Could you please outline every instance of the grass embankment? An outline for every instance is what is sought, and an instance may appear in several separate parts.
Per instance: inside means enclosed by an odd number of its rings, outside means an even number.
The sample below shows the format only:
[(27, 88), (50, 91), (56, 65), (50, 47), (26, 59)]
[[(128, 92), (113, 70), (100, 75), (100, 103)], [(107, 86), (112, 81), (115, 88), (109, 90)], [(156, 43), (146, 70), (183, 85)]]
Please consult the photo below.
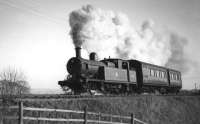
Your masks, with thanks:
[[(83, 109), (86, 105), (88, 109), (88, 111), (94, 112), (109, 113), (120, 115), (130, 115), (130, 113), (134, 113), (136, 118), (137, 118), (146, 122), (150, 124), (200, 124), (200, 96), (137, 96), (135, 97), (129, 97), (111, 98), (107, 98), (89, 99), (77, 100), (79, 99), (72, 100), (68, 99), (62, 100), (50, 100), (52, 99), (46, 100), (26, 101), (24, 104), (25, 106), (34, 107), (56, 108), (65, 109), (79, 110), (83, 110)], [(33, 115), (38, 116), (37, 113), (26, 113), (29, 115)], [(57, 117), (60, 116), (64, 116), (62, 115), (56, 115)]]

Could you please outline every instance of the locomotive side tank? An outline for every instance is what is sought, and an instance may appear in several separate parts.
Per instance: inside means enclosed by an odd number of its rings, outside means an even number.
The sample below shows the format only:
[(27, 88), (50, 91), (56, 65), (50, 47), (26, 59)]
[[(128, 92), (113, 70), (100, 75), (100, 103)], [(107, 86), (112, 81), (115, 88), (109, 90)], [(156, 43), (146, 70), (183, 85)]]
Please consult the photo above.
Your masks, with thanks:
[(117, 59), (106, 59), (102, 62), (109, 62), (114, 63), (114, 68), (113, 66), (109, 67), (106, 67), (108, 66), (102, 68), (101, 71), (102, 69), (102, 77), (103, 75), (102, 79), (108, 81), (114, 81), (124, 83), (136, 83), (136, 74), (135, 69), (131, 68), (130, 70), (129, 63), (127, 60)]
[(107, 66), (100, 68), (101, 81), (102, 80), (104, 84), (104, 91), (108, 93), (120, 94), (121, 93), (129, 93), (135, 91), (137, 85), (136, 82), (136, 73), (135, 69), (130, 69), (129, 66), (129, 62), (127, 60), (115, 59), (105, 59), (104, 62), (110, 62), (114, 63), (115, 67), (109, 67)]

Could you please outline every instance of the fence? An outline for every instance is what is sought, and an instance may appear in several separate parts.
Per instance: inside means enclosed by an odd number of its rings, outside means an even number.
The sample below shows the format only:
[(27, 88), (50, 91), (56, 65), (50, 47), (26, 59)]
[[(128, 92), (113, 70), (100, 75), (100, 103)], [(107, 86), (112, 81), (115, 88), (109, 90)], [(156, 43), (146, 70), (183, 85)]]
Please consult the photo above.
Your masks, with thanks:
[[(4, 115), (2, 120), (1, 120), (0, 124), (4, 124), (3, 123), (6, 119), (10, 120), (11, 119), (18, 120), (18, 124), (24, 124), (25, 119), (26, 120), (33, 121), (40, 121), (59, 122), (80, 122), (84, 124), (92, 123), (105, 124), (136, 124), (136, 122), (142, 124), (148, 124), (144, 122), (136, 118), (135, 118), (134, 114), (132, 114), (129, 116), (125, 116), (108, 114), (102, 113), (88, 112), (87, 107), (84, 108), (84, 111), (72, 110), (57, 109), (41, 108), (26, 107), (22, 104), (24, 103), (20, 101), (18, 106), (9, 106), (8, 109), (18, 109), (18, 116), (8, 116)], [(54, 118), (42, 117), (40, 116), (36, 117), (30, 116), (26, 116), (24, 115), (24, 111), (28, 111), (47, 112), (53, 112), (70, 113), (81, 114), (84, 116), (81, 118)], [(90, 119), (89, 116), (89, 115), (94, 115), (98, 118), (94, 119)], [(102, 120), (103, 117), (108, 117), (111, 119), (107, 120)], [(118, 118), (118, 121), (113, 121), (114, 119)], [(0, 109), (4, 108), (0, 106)], [(126, 122), (123, 122), (123, 120), (126, 120)]]

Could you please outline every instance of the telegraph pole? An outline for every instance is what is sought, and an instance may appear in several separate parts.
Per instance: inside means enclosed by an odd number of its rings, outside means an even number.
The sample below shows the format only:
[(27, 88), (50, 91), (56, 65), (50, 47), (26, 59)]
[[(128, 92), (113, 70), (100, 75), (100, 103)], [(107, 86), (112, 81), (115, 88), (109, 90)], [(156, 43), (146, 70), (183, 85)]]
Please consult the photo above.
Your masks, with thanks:
[(195, 83), (195, 92), (197, 89), (197, 83)]

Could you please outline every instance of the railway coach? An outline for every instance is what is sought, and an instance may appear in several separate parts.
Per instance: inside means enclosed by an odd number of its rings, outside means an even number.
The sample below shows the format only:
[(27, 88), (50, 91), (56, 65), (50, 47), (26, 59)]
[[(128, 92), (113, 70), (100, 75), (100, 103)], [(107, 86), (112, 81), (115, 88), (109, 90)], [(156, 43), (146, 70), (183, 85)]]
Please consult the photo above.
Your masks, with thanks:
[(166, 93), (177, 93), (182, 88), (181, 73), (178, 71), (160, 66), (155, 65), (143, 62), (136, 60), (129, 60), (130, 66), (136, 69), (137, 81), (138, 87), (138, 91), (143, 92), (151, 92), (155, 93), (158, 92), (163, 94)]

